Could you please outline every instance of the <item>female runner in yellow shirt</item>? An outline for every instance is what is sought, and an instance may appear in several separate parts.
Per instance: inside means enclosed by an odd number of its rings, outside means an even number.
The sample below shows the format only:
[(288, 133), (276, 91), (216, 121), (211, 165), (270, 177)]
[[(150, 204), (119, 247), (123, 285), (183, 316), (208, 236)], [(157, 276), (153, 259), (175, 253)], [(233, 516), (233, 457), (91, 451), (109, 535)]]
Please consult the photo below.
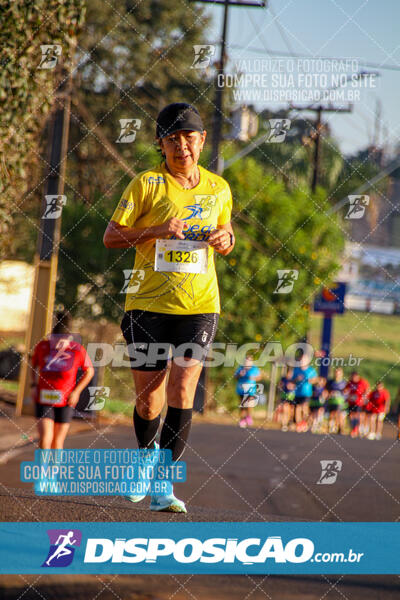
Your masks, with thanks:
[[(127, 186), (104, 234), (104, 243), (107, 248), (123, 248), (136, 247), (135, 263), (126, 298), (125, 313), (121, 326), (129, 350), (137, 397), (134, 413), (135, 431), (139, 448), (154, 448), (160, 421), (160, 414), (165, 402), (165, 383), (170, 345), (173, 357), (166, 390), (168, 407), (160, 438), (160, 449), (171, 449), (173, 460), (178, 460), (183, 453), (190, 429), (194, 397), (204, 358), (215, 336), (220, 308), (219, 293), (214, 261), (214, 251), (227, 256), (235, 246), (231, 222), (232, 195), (228, 184), (224, 179), (200, 166), (198, 162), (206, 137), (201, 117), (194, 107), (185, 103), (174, 103), (165, 107), (157, 117), (156, 135), (164, 160), (161, 165), (138, 174)], [(159, 511), (186, 512), (185, 504), (173, 495), (152, 497), (149, 509)], [(131, 496), (132, 501), (140, 500), (145, 496)]]

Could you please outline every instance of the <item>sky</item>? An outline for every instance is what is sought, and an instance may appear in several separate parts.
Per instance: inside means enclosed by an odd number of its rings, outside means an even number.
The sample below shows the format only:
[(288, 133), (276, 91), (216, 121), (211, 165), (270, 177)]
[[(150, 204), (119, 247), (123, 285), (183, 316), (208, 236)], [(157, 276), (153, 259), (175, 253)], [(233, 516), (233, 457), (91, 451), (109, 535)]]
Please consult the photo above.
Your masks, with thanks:
[[(359, 90), (359, 98), (355, 97), (352, 113), (325, 113), (324, 118), (329, 123), (342, 151), (347, 155), (364, 148), (373, 141), (376, 119), (377, 101), (381, 102), (380, 140), (390, 155), (400, 143), (400, 126), (398, 117), (400, 86), (400, 37), (397, 32), (400, 19), (400, 0), (268, 0), (266, 8), (230, 7), (228, 21), (227, 73), (232, 73), (238, 63), (243, 67), (243, 60), (251, 62), (247, 72), (257, 72), (256, 59), (268, 59), (272, 69), (272, 60), (277, 58), (275, 53), (298, 54), (308, 57), (334, 57), (338, 59), (348, 58), (356, 61), (347, 73), (355, 72), (357, 68), (380, 73), (375, 78), (363, 81), (369, 88)], [(217, 44), (221, 36), (223, 7), (207, 5), (207, 12), (212, 18), (212, 25), (207, 33), (207, 41), (211, 44)], [(264, 99), (255, 101), (258, 110), (265, 108), (275, 109), (285, 104)], [(318, 82), (317, 88), (321, 88), (321, 70), (317, 67), (312, 71), (313, 83)], [(370, 67), (361, 66), (362, 60), (377, 65)], [(284, 75), (288, 76), (287, 66), (290, 59), (285, 58)], [(347, 102), (334, 102), (335, 106), (345, 106)], [(330, 88), (332, 74), (328, 73), (328, 83)], [(291, 85), (286, 80), (279, 87)], [(336, 60), (335, 65), (344, 65)], [(215, 54), (219, 54), (218, 46)], [(297, 65), (295, 70), (298, 77)]]

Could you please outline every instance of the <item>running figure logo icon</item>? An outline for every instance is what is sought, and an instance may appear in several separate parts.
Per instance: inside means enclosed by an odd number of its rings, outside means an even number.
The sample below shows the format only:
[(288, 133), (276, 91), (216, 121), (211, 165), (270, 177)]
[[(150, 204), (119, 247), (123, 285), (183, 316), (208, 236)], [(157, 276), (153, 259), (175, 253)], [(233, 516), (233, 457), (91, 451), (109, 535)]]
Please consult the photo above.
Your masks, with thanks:
[(74, 557), (75, 547), (81, 546), (82, 534), (80, 530), (64, 529), (55, 529), (46, 531), (49, 537), (50, 545), (47, 557), (41, 567), (66, 567), (70, 565)]
[(290, 119), (269, 119), (270, 132), (267, 138), (267, 143), (281, 143), (285, 140), (287, 133), (290, 129), (291, 121)]
[(241, 398), (240, 407), (243, 408), (252, 408), (257, 406), (264, 391), (264, 385), (253, 382), (248, 383), (243, 383), (242, 386), (245, 393)]
[(145, 275), (145, 271), (142, 269), (136, 270), (138, 269), (123, 269), (124, 280), (124, 284), (119, 293), (124, 294), (128, 293), (131, 294), (135, 294), (139, 290), (141, 283), (144, 279)]
[(105, 386), (88, 386), (89, 396), (89, 400), (87, 405), (84, 410), (98, 411), (103, 409), (105, 404), (106, 399), (108, 399), (110, 395), (110, 388)]
[(193, 45), (193, 49), (195, 54), (195, 57), (192, 64), (190, 68), (195, 69), (200, 69), (207, 68), (210, 64), (211, 58), (215, 52), (215, 45)]
[(136, 138), (137, 131), (141, 128), (141, 120), (139, 119), (129, 118), (131, 119), (119, 119), (121, 130), (118, 138), (115, 143), (129, 143), (133, 142)]
[(369, 204), (370, 198), (368, 195), (349, 195), (349, 206), (347, 214), (345, 216), (346, 219), (361, 219), (364, 215), (366, 208)]
[(273, 293), (277, 293), (282, 294), (290, 293), (293, 289), (294, 283), (298, 278), (298, 271), (293, 269), (285, 269), (283, 270), (277, 270), (278, 280), (277, 286)]
[(181, 219), (184, 221), (189, 220), (195, 218), (202, 220), (207, 219), (210, 217), (212, 210), (215, 206), (216, 202), (216, 196), (211, 194), (194, 194), (195, 204), (185, 206), (184, 208), (192, 212), (190, 215)]
[(202, 215), (203, 209), (200, 204), (195, 204), (191, 205), (188, 205), (184, 207), (190, 211), (192, 211), (190, 215), (182, 219), (183, 221), (188, 220), (195, 218), (202, 219)]
[(338, 474), (342, 468), (342, 461), (338, 460), (320, 460), (321, 468), (321, 474), (317, 484), (325, 484), (330, 485), (336, 482)]
[(53, 44), (49, 45), (41, 45), (41, 54), (42, 52), (41, 60), (37, 68), (40, 69), (46, 69), (50, 70), (54, 69), (57, 64), (59, 55), (60, 57), (62, 52), (62, 47), (58, 44)]
[(66, 205), (66, 200), (67, 200), (65, 195), (45, 195), (46, 206), (42, 219), (58, 219), (61, 215), (63, 207)]
[(71, 334), (66, 337), (61, 334), (51, 334), (49, 337), (49, 353), (45, 360), (45, 364), (42, 371), (49, 372), (63, 372), (68, 371), (72, 368), (73, 362), (74, 334)]

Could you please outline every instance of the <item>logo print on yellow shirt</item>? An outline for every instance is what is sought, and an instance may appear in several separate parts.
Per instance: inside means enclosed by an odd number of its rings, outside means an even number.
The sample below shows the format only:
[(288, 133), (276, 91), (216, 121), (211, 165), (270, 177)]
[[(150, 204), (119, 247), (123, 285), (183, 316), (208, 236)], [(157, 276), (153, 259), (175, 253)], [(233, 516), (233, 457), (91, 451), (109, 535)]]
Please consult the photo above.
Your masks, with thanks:
[(216, 202), (216, 195), (204, 194), (194, 194), (195, 204), (185, 206), (184, 208), (191, 211), (190, 215), (181, 220), (189, 220), (195, 218), (202, 220), (209, 219), (211, 215), (212, 210), (215, 206)]

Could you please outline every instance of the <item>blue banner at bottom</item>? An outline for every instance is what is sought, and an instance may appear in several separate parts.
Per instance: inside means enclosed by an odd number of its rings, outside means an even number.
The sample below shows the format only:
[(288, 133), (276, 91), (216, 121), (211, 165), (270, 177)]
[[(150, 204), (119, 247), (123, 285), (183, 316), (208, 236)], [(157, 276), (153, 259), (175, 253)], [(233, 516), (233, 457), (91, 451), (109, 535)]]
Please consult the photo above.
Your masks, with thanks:
[(56, 573), (83, 574), (182, 574), (400, 574), (400, 523), (265, 523), (261, 522), (141, 523), (29, 523), (14, 522), (1, 524), (0, 551), (0, 574), (33, 574)]

